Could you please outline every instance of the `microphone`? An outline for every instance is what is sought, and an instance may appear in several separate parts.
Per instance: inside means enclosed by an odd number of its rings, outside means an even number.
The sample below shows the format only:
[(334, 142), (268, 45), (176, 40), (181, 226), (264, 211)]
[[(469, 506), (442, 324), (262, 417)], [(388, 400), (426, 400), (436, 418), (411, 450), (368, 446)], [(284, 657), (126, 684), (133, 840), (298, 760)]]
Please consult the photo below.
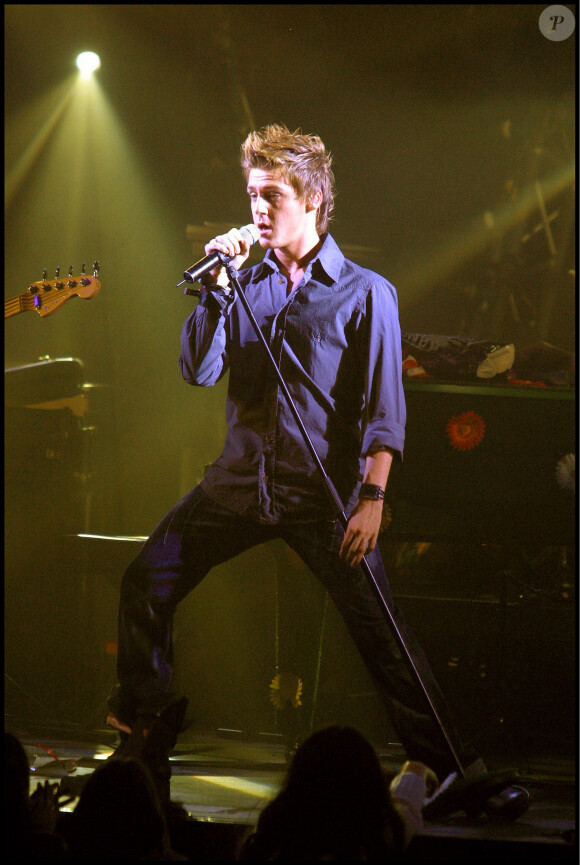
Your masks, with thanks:
[[(217, 251), (213, 251), (208, 255), (201, 259), (184, 272), (184, 280), (176, 285), (178, 287), (186, 281), (192, 283), (197, 281), (206, 273), (222, 265), (224, 260), (228, 262), (233, 260), (233, 257), (224, 255)], [(260, 238), (260, 230), (252, 223), (242, 227), (239, 230), (245, 240), (252, 245)]]

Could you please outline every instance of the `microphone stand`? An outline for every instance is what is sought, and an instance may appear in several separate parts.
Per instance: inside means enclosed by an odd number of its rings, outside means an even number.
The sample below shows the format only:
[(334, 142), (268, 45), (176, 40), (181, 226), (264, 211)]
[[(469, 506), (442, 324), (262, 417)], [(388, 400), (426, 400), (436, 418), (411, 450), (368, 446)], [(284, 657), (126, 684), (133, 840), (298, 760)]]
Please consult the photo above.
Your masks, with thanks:
[[(325, 489), (337, 511), (341, 525), (346, 529), (348, 521), (341, 499), (332, 481), (326, 472), (299, 414), (288, 388), (274, 357), (254, 315), (253, 311), (238, 280), (238, 273), (224, 254), (220, 252), (219, 257), (226, 269), (230, 285), (239, 298), (254, 330), (272, 365), (283, 393), (309, 451), (323, 480)], [(461, 775), (465, 778), (465, 772), (456, 750), (447, 732), (427, 687), (424, 683), (390, 609), (378, 585), (368, 561), (363, 557), (361, 566), (366, 576), (410, 671), (421, 689), (431, 712), (446, 742)], [(185, 293), (195, 293), (186, 289)]]

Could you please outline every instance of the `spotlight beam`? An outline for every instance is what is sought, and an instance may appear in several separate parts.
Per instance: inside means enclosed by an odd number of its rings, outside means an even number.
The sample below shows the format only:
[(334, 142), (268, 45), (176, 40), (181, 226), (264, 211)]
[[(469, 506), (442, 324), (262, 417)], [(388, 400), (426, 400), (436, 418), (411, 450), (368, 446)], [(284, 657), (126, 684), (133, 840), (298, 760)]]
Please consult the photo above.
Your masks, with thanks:
[(5, 185), (5, 210), (9, 208), (15, 195), (28, 175), (32, 167), (52, 135), (59, 121), (63, 116), (70, 102), (74, 91), (74, 87), (70, 87), (57, 107), (39, 130), (24, 152), (13, 167), (8, 170)]
[[(538, 191), (535, 184), (531, 184), (522, 191), (520, 199), (517, 203), (510, 203), (494, 214), (490, 214), (489, 224), (480, 216), (474, 219), (466, 229), (451, 236), (444, 248), (433, 252), (433, 256), (427, 256), (427, 261), (405, 271), (397, 276), (398, 284), (405, 286), (406, 297), (402, 304), (415, 302), (432, 284), (436, 283), (458, 271), (465, 263), (480, 254), (488, 247), (503, 237), (518, 224), (523, 224), (530, 215), (538, 209)], [(575, 184), (575, 166), (573, 161), (548, 176), (542, 179), (542, 201), (547, 203), (565, 189)]]

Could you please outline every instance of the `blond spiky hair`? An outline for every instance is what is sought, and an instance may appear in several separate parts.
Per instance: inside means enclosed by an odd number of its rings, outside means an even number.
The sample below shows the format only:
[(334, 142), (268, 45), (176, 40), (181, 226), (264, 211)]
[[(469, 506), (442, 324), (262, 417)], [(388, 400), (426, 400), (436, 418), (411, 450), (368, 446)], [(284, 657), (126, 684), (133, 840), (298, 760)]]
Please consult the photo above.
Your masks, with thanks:
[(319, 137), (315, 135), (303, 135), (299, 129), (292, 133), (285, 125), (272, 124), (250, 133), (241, 146), (241, 165), (247, 181), (250, 169), (280, 170), (282, 178), (295, 189), (298, 199), (305, 202), (319, 189), (322, 195), (322, 203), (317, 212), (316, 228), (320, 235), (327, 231), (334, 207), (334, 176), (331, 169), (332, 157)]

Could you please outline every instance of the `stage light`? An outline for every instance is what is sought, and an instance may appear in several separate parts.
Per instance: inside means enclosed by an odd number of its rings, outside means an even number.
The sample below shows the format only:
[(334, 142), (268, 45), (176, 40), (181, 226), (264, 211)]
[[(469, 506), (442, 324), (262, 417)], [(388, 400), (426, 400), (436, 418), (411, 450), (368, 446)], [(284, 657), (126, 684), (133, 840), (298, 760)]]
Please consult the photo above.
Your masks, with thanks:
[(96, 53), (88, 51), (90, 52), (83, 52), (77, 57), (76, 64), (83, 78), (89, 78), (95, 70), (96, 71), (100, 66), (100, 59)]

